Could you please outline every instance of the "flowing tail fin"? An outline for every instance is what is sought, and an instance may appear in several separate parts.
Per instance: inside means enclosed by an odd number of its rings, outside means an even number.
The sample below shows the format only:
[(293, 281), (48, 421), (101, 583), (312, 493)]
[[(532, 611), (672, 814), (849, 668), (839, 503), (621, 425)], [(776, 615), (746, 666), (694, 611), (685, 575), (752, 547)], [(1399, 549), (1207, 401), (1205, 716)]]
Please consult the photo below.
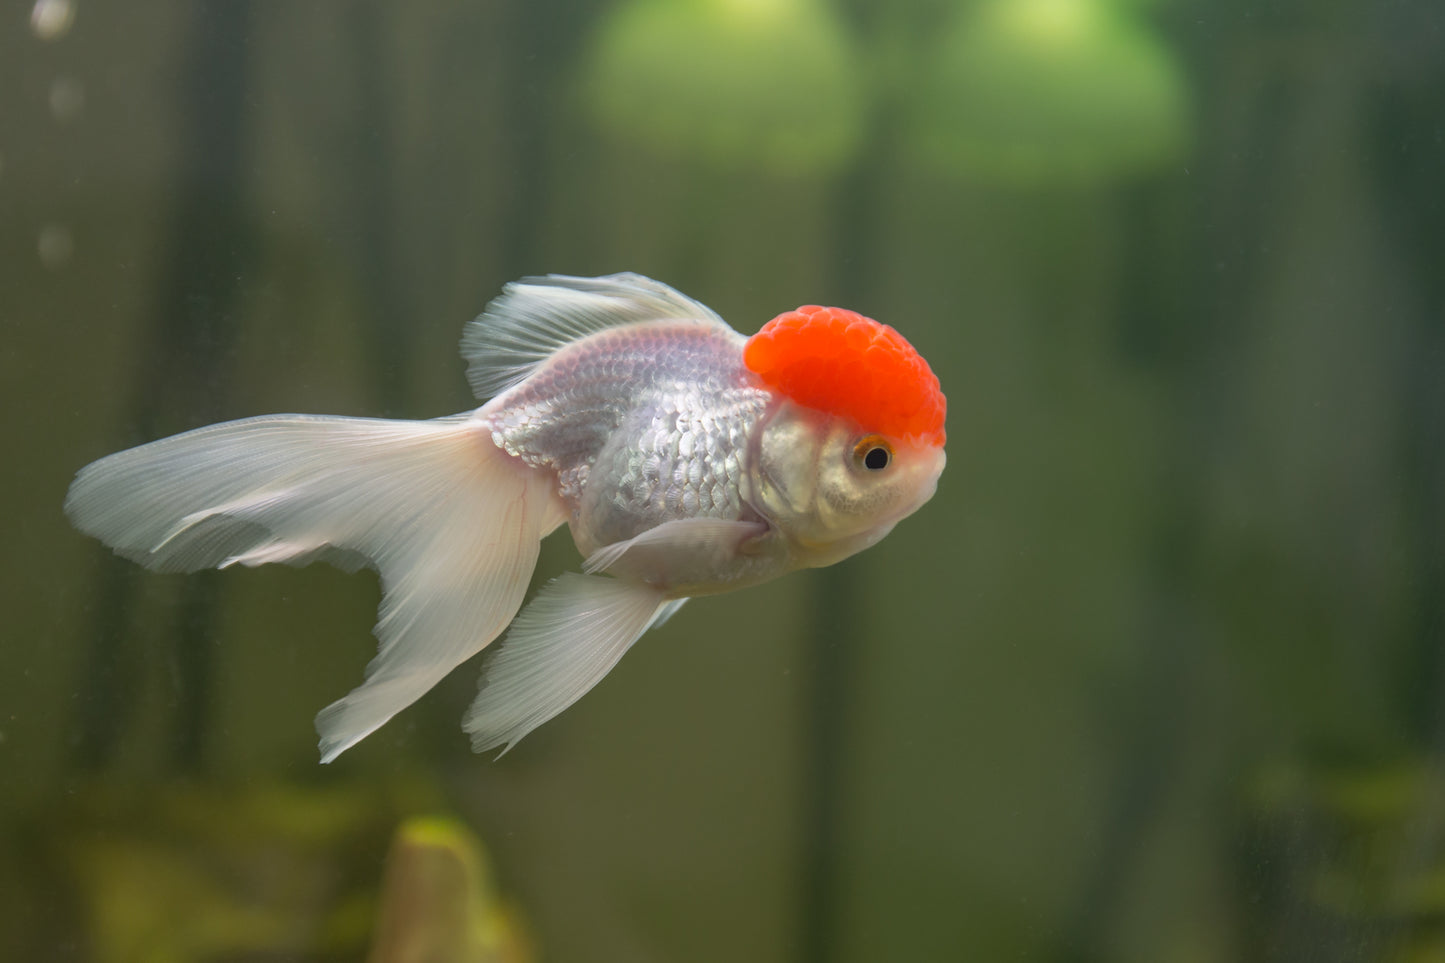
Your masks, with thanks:
[(375, 633), (381, 643), (362, 684), (316, 717), (323, 762), (328, 762), (369, 734), (500, 634), (520, 607), (538, 555), (539, 540), (566, 517), (549, 479), (496, 448), (488, 433), (462, 415), (422, 422), (280, 414), (210, 426), (108, 456), (82, 469), (71, 486), (64, 508), (77, 528), (104, 541), (119, 554), (158, 571), (194, 571), (205, 568), (325, 559), (351, 571), (369, 563), (380, 572), (383, 594)]

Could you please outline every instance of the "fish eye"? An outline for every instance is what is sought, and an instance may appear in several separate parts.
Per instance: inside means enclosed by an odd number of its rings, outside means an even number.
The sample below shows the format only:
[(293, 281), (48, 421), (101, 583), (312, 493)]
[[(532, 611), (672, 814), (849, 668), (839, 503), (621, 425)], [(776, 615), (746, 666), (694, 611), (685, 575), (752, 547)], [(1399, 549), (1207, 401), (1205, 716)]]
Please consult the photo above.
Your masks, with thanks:
[(890, 465), (893, 459), (893, 449), (886, 439), (876, 435), (870, 435), (862, 438), (854, 446), (854, 460), (855, 464), (872, 472), (882, 471)]

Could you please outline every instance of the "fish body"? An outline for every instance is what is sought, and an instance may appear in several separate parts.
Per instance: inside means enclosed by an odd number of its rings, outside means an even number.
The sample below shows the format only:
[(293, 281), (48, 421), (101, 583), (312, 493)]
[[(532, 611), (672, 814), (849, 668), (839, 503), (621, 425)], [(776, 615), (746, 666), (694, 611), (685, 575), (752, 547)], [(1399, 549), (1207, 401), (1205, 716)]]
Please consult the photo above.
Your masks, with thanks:
[[(944, 464), (943, 396), (928, 366), (893, 329), (844, 310), (808, 306), (780, 316), (747, 339), (702, 305), (644, 276), (624, 274), (597, 278), (546, 277), (512, 283), (465, 332), (462, 345), (473, 390), (486, 402), (473, 412), (421, 422), (298, 415), (266, 416), (211, 426), (111, 455), (80, 470), (65, 506), (75, 525), (149, 568), (172, 571), (323, 559), (352, 570), (367, 564), (380, 572), (383, 594), (376, 633), (381, 644), (361, 686), (322, 711), (317, 720), (323, 761), (334, 759), (506, 631), (464, 722), (476, 750), (510, 746), (591, 689), (645, 631), (670, 617), (687, 598), (730, 591), (800, 568), (831, 564), (872, 544), (931, 497)], [(565, 522), (584, 560), (581, 572), (554, 579), (521, 609), (542, 537)]]
[[(740, 360), (743, 339), (723, 324), (661, 321), (608, 329), (565, 346), (520, 384), (491, 400), (474, 417), (498, 447), (536, 469), (555, 473), (574, 543), (588, 557), (608, 546), (619, 545), (673, 520), (714, 521), (719, 532), (741, 523), (749, 535), (761, 522), (751, 507), (747, 470), (748, 441), (768, 409), (770, 394), (752, 383)], [(721, 592), (764, 559), (757, 552), (711, 561), (682, 553), (663, 570), (630, 573), (676, 596)]]

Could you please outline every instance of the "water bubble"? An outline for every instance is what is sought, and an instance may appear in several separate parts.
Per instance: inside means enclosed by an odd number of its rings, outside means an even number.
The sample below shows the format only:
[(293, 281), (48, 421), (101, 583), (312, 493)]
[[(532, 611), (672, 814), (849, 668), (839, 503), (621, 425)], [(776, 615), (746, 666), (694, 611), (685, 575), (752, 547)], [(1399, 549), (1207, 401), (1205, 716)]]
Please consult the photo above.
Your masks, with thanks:
[(51, 269), (58, 269), (66, 265), (72, 258), (74, 251), (74, 240), (72, 232), (67, 226), (57, 223), (48, 223), (41, 228), (38, 240), (38, 254), (43, 265)]
[(52, 82), (49, 94), (49, 106), (56, 119), (63, 122), (74, 119), (83, 109), (85, 97), (84, 86), (79, 79), (71, 77), (59, 77)]
[(32, 32), (41, 40), (54, 41), (63, 37), (69, 30), (75, 20), (75, 6), (72, 0), (36, 0), (32, 8), (30, 20)]

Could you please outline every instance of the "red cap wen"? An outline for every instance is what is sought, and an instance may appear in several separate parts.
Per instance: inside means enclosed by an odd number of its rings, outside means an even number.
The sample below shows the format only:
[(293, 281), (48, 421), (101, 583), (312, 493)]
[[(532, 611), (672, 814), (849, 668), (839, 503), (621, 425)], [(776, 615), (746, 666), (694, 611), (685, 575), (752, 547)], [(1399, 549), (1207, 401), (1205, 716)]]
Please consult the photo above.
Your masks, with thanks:
[(775, 317), (745, 343), (743, 363), (767, 385), (802, 405), (851, 418), (865, 429), (897, 437), (912, 437), (940, 447), (944, 444), (946, 403), (936, 376), (915, 349), (893, 328), (846, 309), (807, 305)]

